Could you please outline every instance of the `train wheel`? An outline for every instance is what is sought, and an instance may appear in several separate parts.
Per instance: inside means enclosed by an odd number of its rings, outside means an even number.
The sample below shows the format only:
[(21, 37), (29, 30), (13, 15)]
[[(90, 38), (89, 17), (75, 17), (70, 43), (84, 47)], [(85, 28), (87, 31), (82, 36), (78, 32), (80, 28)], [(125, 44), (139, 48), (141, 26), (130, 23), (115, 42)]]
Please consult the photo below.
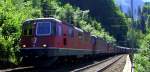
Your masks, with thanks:
[(43, 57), (45, 58), (41, 57), (43, 58), (38, 59), (34, 65), (36, 67), (45, 67), (43, 68), (48, 67), (52, 66), (52, 64), (54, 64), (58, 59), (58, 57)]
[(19, 64), (24, 65), (32, 65), (33, 63), (33, 59), (35, 58), (29, 57), (21, 57), (21, 63)]

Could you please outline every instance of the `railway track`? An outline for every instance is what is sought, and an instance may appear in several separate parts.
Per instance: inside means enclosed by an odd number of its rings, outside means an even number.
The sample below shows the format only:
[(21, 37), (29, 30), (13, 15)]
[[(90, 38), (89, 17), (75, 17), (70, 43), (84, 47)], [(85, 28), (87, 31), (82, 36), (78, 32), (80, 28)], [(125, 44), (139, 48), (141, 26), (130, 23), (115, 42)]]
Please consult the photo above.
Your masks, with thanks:
[(75, 64), (69, 65), (67, 64), (66, 66), (62, 64), (62, 66), (58, 65), (58, 67), (53, 69), (54, 68), (48, 67), (50, 68), (36, 68), (33, 66), (19, 67), (10, 69), (0, 70), (0, 72), (102, 72), (108, 68), (112, 66), (111, 65), (115, 63), (123, 57), (125, 55), (117, 55), (119, 56), (114, 56), (104, 60), (100, 61), (94, 62), (94, 65), (92, 62), (89, 66), (89, 64), (82, 66), (81, 67), (82, 63), (81, 65), (79, 63), (74, 65)]
[(115, 63), (123, 57), (125, 55), (120, 55), (118, 56), (112, 57), (99, 62), (97, 62), (91, 65), (86, 66), (82, 68), (76, 69), (70, 72), (102, 72), (111, 66), (111, 65)]
[(21, 72), (26, 72), (26, 70), (29, 70), (34, 68), (34, 66), (25, 66), (23, 67), (19, 67), (6, 69), (0, 70), (0, 72), (18, 72), (23, 71)]

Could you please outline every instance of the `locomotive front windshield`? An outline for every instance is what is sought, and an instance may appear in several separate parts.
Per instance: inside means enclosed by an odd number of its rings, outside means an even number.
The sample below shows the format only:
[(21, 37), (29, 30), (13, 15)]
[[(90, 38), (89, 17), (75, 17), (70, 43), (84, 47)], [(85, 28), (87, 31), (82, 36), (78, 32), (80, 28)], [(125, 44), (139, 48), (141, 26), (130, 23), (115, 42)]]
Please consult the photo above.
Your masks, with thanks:
[(36, 35), (38, 36), (42, 36), (51, 35), (51, 23), (49, 22), (38, 22), (36, 28)]
[(23, 27), (23, 35), (28, 36), (34, 35), (33, 34), (33, 29), (32, 24), (24, 24)]

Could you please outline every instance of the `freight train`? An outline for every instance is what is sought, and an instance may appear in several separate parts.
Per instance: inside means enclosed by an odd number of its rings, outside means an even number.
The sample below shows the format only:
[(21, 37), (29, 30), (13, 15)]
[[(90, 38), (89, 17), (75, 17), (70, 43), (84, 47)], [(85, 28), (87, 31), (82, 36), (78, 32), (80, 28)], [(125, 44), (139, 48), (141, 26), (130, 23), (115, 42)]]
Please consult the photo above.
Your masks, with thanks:
[(95, 36), (91, 36), (89, 32), (87, 32), (68, 23), (64, 21), (59, 20), (55, 18), (38, 18), (34, 19), (27, 20), (23, 23), (22, 27), (22, 31), (20, 45), (21, 49), (20, 50), (23, 57), (23, 58), (32, 57), (32, 58), (45, 57), (52, 59), (53, 58), (54, 60), (59, 57), (66, 57), (75, 56), (79, 57), (96, 55), (113, 54), (127, 53), (131, 52), (131, 49), (129, 48), (117, 46), (112, 45), (112, 44), (107, 42), (103, 39), (99, 37)]

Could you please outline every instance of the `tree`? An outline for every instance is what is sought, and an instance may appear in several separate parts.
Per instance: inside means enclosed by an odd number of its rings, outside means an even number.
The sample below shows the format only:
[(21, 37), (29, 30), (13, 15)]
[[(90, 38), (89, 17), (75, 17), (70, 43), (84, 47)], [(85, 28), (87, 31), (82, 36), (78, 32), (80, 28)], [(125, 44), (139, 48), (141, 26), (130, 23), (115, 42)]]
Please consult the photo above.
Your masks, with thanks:
[(41, 16), (40, 11), (39, 13), (40, 9), (36, 9), (32, 7), (32, 1), (30, 0), (26, 1), (22, 0), (1, 0), (0, 3), (0, 45), (1, 45), (0, 47), (0, 51), (4, 51), (2, 52), (0, 52), (1, 53), (0, 56), (0, 61), (4, 61), (4, 60), (14, 63), (18, 64), (16, 63), (20, 62), (16, 59), (18, 59), (16, 53), (18, 51), (19, 47), (19, 40), (21, 32), (21, 25), (23, 21), (29, 18), (32, 18)]
[(127, 22), (129, 21), (127, 21), (128, 19), (115, 4), (114, 1), (115, 0), (94, 0), (96, 1), (88, 0), (61, 0), (61, 2), (65, 4), (65, 3), (69, 3), (73, 5), (73, 6), (77, 6), (78, 8), (78, 6), (83, 10), (89, 10), (89, 14), (94, 17), (94, 18), (100, 22), (101, 22), (101, 26), (105, 29), (105, 31), (109, 32), (109, 34), (115, 37), (118, 43), (118, 45), (120, 45), (125, 46), (123, 42), (122, 44), (123, 40), (126, 44), (125, 40), (126, 42), (127, 38), (128, 24)]

